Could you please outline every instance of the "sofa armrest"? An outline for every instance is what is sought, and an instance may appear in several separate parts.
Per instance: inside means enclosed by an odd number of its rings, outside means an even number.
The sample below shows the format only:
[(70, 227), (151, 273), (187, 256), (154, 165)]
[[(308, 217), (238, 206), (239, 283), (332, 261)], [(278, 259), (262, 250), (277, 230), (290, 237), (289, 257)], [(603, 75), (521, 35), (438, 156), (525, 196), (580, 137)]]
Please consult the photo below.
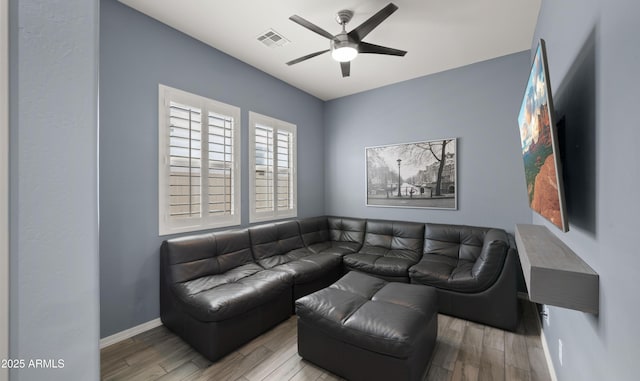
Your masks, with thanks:
[(504, 264), (507, 252), (509, 248), (509, 238), (505, 231), (498, 229), (490, 229), (485, 235), (482, 249), (471, 270), (471, 275), (481, 283), (490, 283), (497, 278)]

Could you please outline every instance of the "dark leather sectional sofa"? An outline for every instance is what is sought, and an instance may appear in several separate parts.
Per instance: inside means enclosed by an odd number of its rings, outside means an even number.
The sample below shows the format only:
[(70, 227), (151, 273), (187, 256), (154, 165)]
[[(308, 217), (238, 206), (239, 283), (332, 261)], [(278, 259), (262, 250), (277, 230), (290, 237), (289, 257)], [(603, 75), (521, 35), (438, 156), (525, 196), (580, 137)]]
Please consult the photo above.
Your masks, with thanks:
[(188, 236), (164, 241), (161, 247), (160, 300), (162, 322), (211, 361), (218, 359), (290, 316), (296, 299), (330, 285), (348, 271), (359, 271), (390, 281), (425, 284), (436, 288), (439, 312), (514, 331), (517, 323), (516, 252), (510, 236), (504, 230), (468, 226), (332, 217), (309, 218), (254, 226), (249, 228)]

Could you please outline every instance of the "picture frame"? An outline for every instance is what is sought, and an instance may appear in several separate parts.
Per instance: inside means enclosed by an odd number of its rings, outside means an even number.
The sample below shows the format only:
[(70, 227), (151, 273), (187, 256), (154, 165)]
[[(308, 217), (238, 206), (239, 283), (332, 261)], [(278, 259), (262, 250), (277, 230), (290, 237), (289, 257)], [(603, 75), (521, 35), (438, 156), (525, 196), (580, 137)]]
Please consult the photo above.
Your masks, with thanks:
[(562, 171), (562, 167), (551, 87), (550, 83), (545, 41), (541, 38), (535, 53), (520, 109), (518, 116), (518, 122), (529, 205), (532, 210), (550, 222), (563, 232), (567, 232), (569, 228)]
[(416, 142), (365, 147), (365, 167), (366, 175), (365, 194), (366, 206), (377, 207), (422, 208), (457, 210), (457, 137)]

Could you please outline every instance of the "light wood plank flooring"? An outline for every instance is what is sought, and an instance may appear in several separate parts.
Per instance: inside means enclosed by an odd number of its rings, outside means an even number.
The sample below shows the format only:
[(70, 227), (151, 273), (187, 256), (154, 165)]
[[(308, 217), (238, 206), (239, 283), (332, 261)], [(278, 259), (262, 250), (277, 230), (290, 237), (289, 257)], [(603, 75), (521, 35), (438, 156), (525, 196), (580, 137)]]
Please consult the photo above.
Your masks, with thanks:
[[(103, 349), (101, 353), (101, 379), (107, 381), (126, 380), (199, 381), (210, 380), (249, 381), (272, 380), (276, 381), (331, 380), (342, 379), (300, 358), (297, 353), (296, 316), (292, 317), (286, 321), (215, 363), (209, 362), (164, 327), (159, 327)], [(431, 381), (484, 380), (489, 381), (551, 381), (540, 340), (535, 307), (532, 303), (522, 302), (523, 317), (517, 331), (513, 333), (439, 314), (438, 340), (426, 380)]]

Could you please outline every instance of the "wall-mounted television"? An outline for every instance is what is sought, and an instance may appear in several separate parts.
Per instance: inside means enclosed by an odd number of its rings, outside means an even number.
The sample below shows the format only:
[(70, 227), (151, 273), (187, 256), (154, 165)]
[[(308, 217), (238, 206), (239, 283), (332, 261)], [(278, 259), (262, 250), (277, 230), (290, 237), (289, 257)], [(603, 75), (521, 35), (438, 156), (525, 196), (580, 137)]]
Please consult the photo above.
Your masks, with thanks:
[(545, 42), (541, 39), (537, 47), (524, 95), (518, 119), (529, 204), (532, 210), (544, 217), (564, 232), (568, 231), (568, 225), (561, 164), (559, 152), (558, 136), (555, 119), (546, 53)]

